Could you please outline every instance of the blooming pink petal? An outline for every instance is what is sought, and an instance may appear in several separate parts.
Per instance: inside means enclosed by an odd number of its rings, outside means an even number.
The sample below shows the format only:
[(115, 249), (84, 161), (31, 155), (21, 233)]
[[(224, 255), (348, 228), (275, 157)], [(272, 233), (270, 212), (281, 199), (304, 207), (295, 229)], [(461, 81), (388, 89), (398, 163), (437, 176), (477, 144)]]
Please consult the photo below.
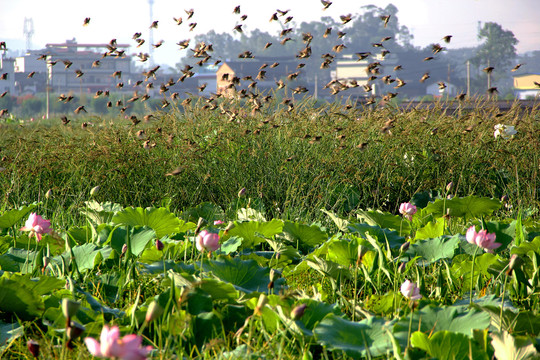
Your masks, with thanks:
[(87, 347), (89, 351), (93, 356), (98, 357), (102, 357), (101, 349), (100, 344), (96, 339), (90, 337), (86, 337), (84, 340)]
[(109, 329), (109, 327), (105, 325), (102, 330), (101, 336), (100, 341), (101, 339), (101, 349), (103, 356), (116, 357), (121, 355), (121, 348), (119, 344), (119, 338), (120, 334), (118, 326), (114, 326)]
[(204, 251), (202, 250), (210, 251), (214, 251), (220, 248), (219, 240), (219, 235), (215, 233), (211, 233), (203, 229), (198, 235), (196, 239), (196, 246), (199, 251)]
[(39, 215), (35, 213), (31, 213), (25, 224), (26, 225), (18, 230), (23, 231), (30, 231), (29, 237), (36, 236), (38, 242), (41, 240), (43, 234), (51, 232), (52, 230), (50, 227), (50, 221), (44, 219)]
[(409, 220), (412, 220), (412, 216), (417, 212), (417, 210), (416, 206), (410, 203), (402, 203), (400, 206), (399, 211), (401, 214)]
[(474, 226), (472, 226), (467, 230), (466, 237), (467, 242), (471, 243), (476, 245), (475, 239), (477, 234)]
[(410, 282), (409, 280), (405, 280), (401, 286), (400, 290), (403, 295), (408, 298), (412, 300), (416, 300), (421, 299), (422, 295), (421, 297), (419, 289), (416, 284), (417, 283)]

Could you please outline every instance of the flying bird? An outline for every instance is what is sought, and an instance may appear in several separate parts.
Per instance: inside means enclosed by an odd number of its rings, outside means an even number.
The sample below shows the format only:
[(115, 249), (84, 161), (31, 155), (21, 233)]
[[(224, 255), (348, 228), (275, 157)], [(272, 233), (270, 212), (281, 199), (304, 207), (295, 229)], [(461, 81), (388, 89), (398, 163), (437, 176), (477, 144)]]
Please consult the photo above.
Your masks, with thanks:
[(321, 2), (323, 6), (323, 10), (324, 10), (328, 9), (331, 4), (332, 6), (332, 2), (330, 1), (325, 0), (321, 0)]
[(430, 77), (429, 72), (427, 72), (421, 77), (420, 82), (422, 83), (424, 82)]
[(385, 28), (386, 28), (389, 21), (391, 17), (391, 15), (383, 15), (381, 16), (380, 17), (380, 18), (383, 22)]
[(89, 25), (91, 19), (89, 18), (91, 17), (87, 17), (84, 19), (83, 26), (85, 26)]
[(346, 24), (351, 21), (352, 17), (352, 14), (347, 14), (349, 15), (341, 15), (340, 18), (342, 22), (343, 25)]
[(450, 43), (452, 36), (453, 35), (447, 35), (443, 37), (442, 40), (447, 43)]
[(74, 110), (75, 114), (79, 114), (82, 111), (87, 112), (87, 111), (84, 106), (85, 105), (82, 105), (78, 107)]
[(521, 64), (518, 64), (511, 69), (512, 72), (514, 72), (518, 70), (523, 64), (519, 63)]

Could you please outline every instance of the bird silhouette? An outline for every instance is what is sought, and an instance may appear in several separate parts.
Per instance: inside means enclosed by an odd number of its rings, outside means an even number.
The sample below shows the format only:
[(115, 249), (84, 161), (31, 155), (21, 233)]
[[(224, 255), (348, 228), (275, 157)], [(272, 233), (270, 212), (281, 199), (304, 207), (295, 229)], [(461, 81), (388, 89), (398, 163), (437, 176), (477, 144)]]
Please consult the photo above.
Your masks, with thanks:
[(82, 105), (78, 107), (74, 110), (75, 114), (79, 114), (81, 112), (87, 112), (87, 110), (86, 110), (84, 105)]
[(383, 22), (385, 28), (386, 28), (389, 21), (391, 17), (391, 15), (383, 15), (381, 16), (380, 17), (380, 18)]
[(90, 22), (91, 18), (90, 20), (90, 17), (87, 17), (84, 19), (83, 26), (88, 26)]
[(513, 72), (517, 71), (523, 64), (520, 63), (516, 65), (510, 70)]

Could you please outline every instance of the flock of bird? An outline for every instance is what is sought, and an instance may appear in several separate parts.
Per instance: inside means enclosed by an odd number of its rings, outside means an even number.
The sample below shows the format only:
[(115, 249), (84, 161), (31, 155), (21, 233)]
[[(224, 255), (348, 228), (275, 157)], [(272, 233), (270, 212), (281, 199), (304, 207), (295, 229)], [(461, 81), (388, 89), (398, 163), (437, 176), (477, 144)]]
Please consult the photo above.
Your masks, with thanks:
[[(221, 80), (228, 81), (227, 91), (247, 99), (253, 113), (258, 111), (271, 99), (271, 95), (261, 95), (256, 88), (257, 80), (264, 80), (267, 68), (278, 67), (279, 63), (263, 64), (257, 74), (240, 78), (225, 73)], [(176, 81), (172, 79), (159, 85), (159, 92), (162, 97), (160, 106), (164, 109), (170, 105), (169, 98), (173, 100), (180, 98), (176, 91), (167, 96), (170, 87), (195, 75), (194, 66), (202, 66), (212, 60), (214, 65), (218, 65), (222, 60), (212, 58), (213, 45), (200, 42), (190, 49), (196, 62), (192, 65), (186, 65), (181, 70), (182, 76)], [(107, 102), (107, 108), (117, 107), (123, 114), (134, 101), (145, 101), (150, 98), (149, 91), (154, 85), (159, 65), (142, 72), (143, 77), (134, 84), (137, 89), (145, 86), (145, 93), (141, 94), (137, 91), (125, 103), (121, 100)], [(399, 89), (407, 84), (401, 78), (381, 74), (382, 65), (380, 61), (374, 61), (367, 64), (368, 82), (362, 85), (364, 91), (368, 93), (372, 92), (372, 82), (379, 78), (386, 85), (394, 84), (394, 89)], [(303, 48), (295, 55), (299, 62), (295, 70), (286, 75), (288, 81), (296, 80), (305, 64), (303, 60), (312, 56), (311, 43), (314, 35), (310, 33), (302, 33)], [(294, 29), (286, 27), (293, 19), (288, 10), (277, 9), (270, 17), (270, 21), (279, 21), (283, 29), (280, 33), (280, 44), (284, 45), (291, 40), (290, 34)], [(225, 93), (216, 92), (207, 97), (199, 97), (205, 101), (204, 109), (214, 110), (219, 109), (224, 114), (228, 115), (230, 120), (234, 120), (238, 114), (238, 109), (226, 108), (222, 101), (220, 105), (215, 101)], [(379, 55), (383, 59), (389, 52), (383, 44), (393, 38), (388, 36), (373, 44), (374, 51), (355, 52), (358, 61)], [(347, 81), (336, 79), (326, 84), (324, 88), (329, 89), (331, 94), (335, 95), (342, 91), (360, 86), (356, 80)], [(329, 68), (339, 54), (347, 47), (341, 43), (334, 46), (331, 53), (322, 54), (321, 69)], [(102, 54), (102, 58), (125, 56), (125, 50), (118, 48), (116, 39), (112, 39), (107, 46), (107, 51)], [(186, 17), (172, 18), (177, 25), (187, 24), (190, 32), (198, 25), (193, 21), (194, 9), (185, 10)], [(242, 14), (240, 6), (235, 6), (232, 13), (239, 17), (240, 21), (231, 31), (240, 33), (244, 31), (242, 27), (248, 15)], [(422, 61), (433, 61), (445, 48), (439, 44), (432, 44), (432, 56), (425, 57)], [(146, 42), (137, 31), (132, 38), (137, 44), (138, 49)], [(254, 58), (253, 51), (247, 50), (237, 55), (241, 60)], [(283, 103), (289, 112), (294, 109), (294, 101), (290, 98), (284, 98)], [(60, 94), (57, 100), (68, 103), (75, 98), (70, 94)], [(290, 89), (293, 94), (305, 93), (309, 90), (302, 85)], [(179, 49), (188, 49), (192, 40), (186, 39), (178, 42)], [(103, 89), (96, 92), (93, 97), (109, 97), (111, 91)], [(340, 15), (341, 24), (345, 25), (352, 20), (352, 14)], [(386, 27), (391, 19), (391, 15), (380, 15), (382, 26)], [(383, 102), (397, 96), (398, 92), (387, 92), (382, 98)], [(141, 52), (137, 56), (140, 62), (148, 61), (150, 54)], [(74, 109), (75, 114), (88, 111), (83, 104)], [(325, 11), (332, 5), (332, 1), (320, 0)], [(252, 81), (247, 88), (237, 89), (241, 81)], [(276, 82), (277, 89), (289, 86), (282, 79)], [(120, 81), (122, 76), (122, 71), (116, 71), (110, 75)], [(135, 126), (140, 121), (135, 114), (128, 117)], [(69, 59), (61, 60), (67, 70), (73, 64)], [(425, 72), (418, 81), (423, 82), (430, 78), (429, 72)], [(80, 69), (75, 69), (74, 76), (83, 78), (84, 72)], [(188, 97), (180, 103), (185, 107), (190, 105), (192, 99)], [(336, 39), (342, 39), (347, 33), (338, 30)], [(92, 20), (88, 17), (83, 20), (83, 26), (89, 26)], [(441, 39), (445, 43), (449, 43), (453, 35), (448, 35)], [(156, 20), (151, 23), (150, 28), (158, 28), (160, 22)], [(102, 64), (98, 58), (92, 63), (92, 67), (98, 67)], [(375, 97), (371, 96), (366, 103), (367, 105), (376, 103)], [(322, 36), (328, 37), (333, 29), (328, 27)], [(66, 126), (70, 120), (64, 115), (61, 119)], [(163, 40), (151, 45), (155, 48), (162, 46)], [(489, 74), (493, 71), (493, 67), (485, 67), (484, 71)], [(400, 64), (392, 68), (396, 72), (403, 69)], [(0, 74), (0, 80), (6, 80), (8, 73)], [(1, 109), (0, 116), (6, 115), (9, 109)], [(7, 48), (5, 42), (0, 42), (0, 50)], [(44, 53), (37, 59), (47, 61), (47, 57)], [(447, 85), (439, 81), (439, 88), (444, 89)], [(204, 84), (198, 87), (200, 93), (206, 88)], [(497, 87), (487, 90), (491, 93), (497, 92)], [(273, 43), (265, 43), (264, 49), (269, 48)], [(119, 81), (116, 86), (120, 88), (125, 85)], [(51, 66), (56, 65), (56, 61), (48, 61)], [(149, 120), (153, 115), (145, 115), (145, 120)], [(466, 94), (461, 94), (456, 98), (463, 99)], [(522, 64), (518, 64), (512, 71), (517, 70)], [(6, 96), (7, 92), (3, 92), (0, 97)], [(35, 73), (30, 73), (27, 77), (32, 77)]]

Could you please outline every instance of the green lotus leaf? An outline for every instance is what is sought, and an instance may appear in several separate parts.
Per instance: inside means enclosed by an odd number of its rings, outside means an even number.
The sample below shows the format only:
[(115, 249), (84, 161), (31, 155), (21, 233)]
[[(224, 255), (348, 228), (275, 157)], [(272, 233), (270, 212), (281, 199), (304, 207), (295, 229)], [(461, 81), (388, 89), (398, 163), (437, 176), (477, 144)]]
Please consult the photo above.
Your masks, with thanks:
[(108, 258), (112, 249), (109, 247), (102, 249), (94, 244), (89, 243), (81, 245), (75, 246), (71, 249), (74, 256), (74, 260), (77, 265), (78, 271), (82, 272), (93, 269), (95, 265), (98, 265), (99, 261), (96, 257), (99, 253), (100, 259)]
[(361, 223), (355, 223), (348, 226), (349, 232), (359, 233), (364, 239), (368, 234), (376, 238), (380, 243), (385, 244), (387, 240), (390, 248), (398, 248), (405, 242), (405, 238), (402, 236), (400, 236), (398, 232), (383, 228), (377, 225), (373, 226), (367, 224)]
[(449, 259), (453, 257), (455, 249), (459, 248), (460, 240), (459, 234), (452, 237), (448, 236), (443, 236), (433, 239), (419, 241), (414, 244), (412, 244), (407, 252), (411, 257), (420, 256), (421, 261), (425, 266), (441, 259)]
[(3, 276), (0, 280), (0, 311), (16, 315), (19, 318), (23, 320), (31, 320), (42, 315), (44, 308), (43, 300), (39, 294), (16, 277), (12, 279)]
[(464, 334), (448, 331), (440, 331), (436, 332), (430, 337), (426, 334), (417, 330), (411, 336), (411, 346), (422, 349), (433, 358), (441, 360), (464, 360), (469, 359), (488, 360), (489, 358), (488, 354), (480, 349), (480, 348), (471, 338)]
[(282, 232), (283, 226), (283, 221), (276, 219), (266, 222), (255, 221), (241, 222), (234, 221), (235, 226), (227, 232), (230, 237), (237, 237), (242, 238), (242, 243), (241, 248), (250, 248), (266, 240), (264, 238), (270, 238)]
[(147, 226), (153, 229), (158, 238), (178, 232), (182, 224), (178, 218), (175, 215), (165, 208), (144, 208), (139, 207), (137, 208), (130, 207), (118, 212), (112, 217), (112, 222), (117, 225), (142, 226)]
[[(466, 306), (436, 307), (432, 305), (428, 305), (416, 311), (412, 315), (412, 328), (425, 333), (441, 331), (445, 330), (463, 334), (472, 338), (472, 329), (484, 329), (490, 327), (490, 317), (488, 313), (470, 309)], [(409, 333), (410, 315), (402, 319), (395, 324), (393, 334), (403, 348), (407, 347), (407, 338)]]
[(328, 243), (327, 250), (327, 259), (332, 261), (342, 266), (347, 268), (352, 265), (355, 264), (358, 258), (358, 243), (356, 239), (349, 240), (343, 239), (333, 239)]
[[(261, 267), (253, 260), (248, 260), (244, 261), (236, 257), (231, 259), (223, 257), (219, 259), (203, 262), (203, 268), (205, 272), (210, 272), (216, 277), (221, 280), (231, 284), (238, 290), (246, 293), (257, 292), (267, 292), (270, 281), (269, 277), (270, 269)], [(274, 291), (278, 293), (284, 279), (277, 279), (274, 285)]]
[(382, 228), (393, 230), (402, 232), (399, 235), (404, 235), (409, 234), (411, 230), (409, 222), (403, 219), (403, 217), (386, 212), (372, 210), (366, 211), (359, 210), (357, 216), (358, 220), (371, 226), (378, 226)]
[(328, 235), (325, 231), (321, 230), (319, 226), (315, 225), (307, 225), (289, 221), (284, 221), (283, 232), (286, 238), (294, 244), (298, 244), (298, 247), (306, 250), (317, 246), (323, 243), (328, 239)]
[(326, 316), (313, 330), (316, 340), (321, 344), (327, 346), (332, 350), (340, 350), (355, 358), (364, 358), (368, 356), (377, 357), (385, 354), (392, 349), (392, 345), (385, 328), (393, 324), (381, 318), (371, 317), (363, 320), (359, 322), (355, 322), (344, 319), (332, 313)]
[(149, 242), (157, 237), (154, 230), (146, 226), (137, 226), (128, 230), (125, 226), (118, 226), (110, 233), (110, 239), (111, 247), (119, 254), (121, 254), (123, 245), (128, 243), (129, 239), (130, 246), (129, 250), (133, 255), (138, 256), (143, 252)]
[(213, 300), (220, 300), (233, 301), (239, 298), (239, 293), (232, 284), (217, 280), (218, 279), (202, 279), (198, 284), (199, 288), (211, 296)]
[(444, 226), (445, 222), (440, 218), (434, 222), (430, 222), (423, 227), (418, 229), (415, 235), (415, 239), (433, 239), (442, 236), (444, 233)]
[(13, 226), (25, 217), (29, 213), (35, 208), (37, 207), (37, 204), (29, 204), (31, 205), (24, 206), (17, 209), (8, 210), (4, 212), (0, 216), (0, 228), (9, 228)]
[(526, 338), (515, 338), (504, 330), (502, 334), (492, 334), (492, 342), (495, 352), (494, 354), (496, 359), (505, 359), (522, 360), (532, 358), (538, 358), (538, 352), (530, 339)]
[(489, 215), (500, 208), (502, 204), (499, 200), (482, 197), (472, 196), (448, 199), (438, 199), (426, 206), (423, 213), (428, 214), (432, 214), (437, 217), (447, 215), (454, 217), (463, 217), (467, 219), (485, 216)]

